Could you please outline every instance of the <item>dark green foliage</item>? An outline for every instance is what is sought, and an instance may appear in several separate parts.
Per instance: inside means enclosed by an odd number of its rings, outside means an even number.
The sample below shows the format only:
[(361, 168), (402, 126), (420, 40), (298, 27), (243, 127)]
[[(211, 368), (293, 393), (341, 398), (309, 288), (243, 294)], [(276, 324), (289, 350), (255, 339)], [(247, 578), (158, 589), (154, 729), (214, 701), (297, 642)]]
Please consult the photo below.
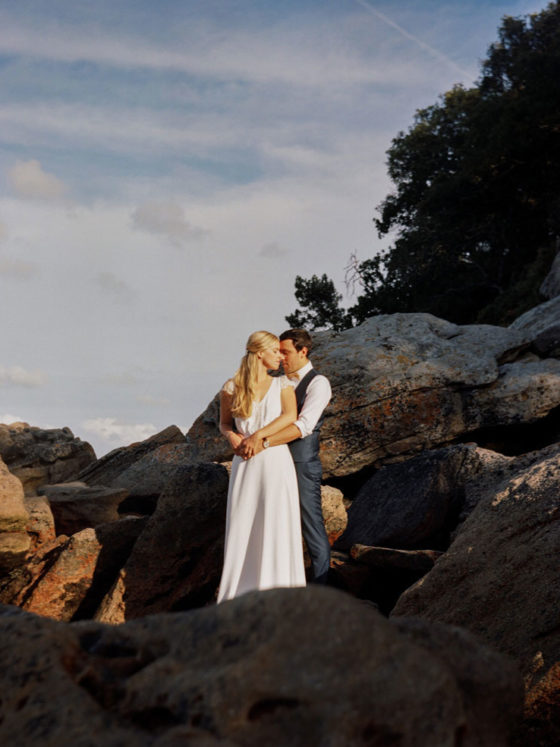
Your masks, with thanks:
[(385, 253), (362, 262), (356, 268), (361, 288), (356, 304), (347, 312), (357, 323), (376, 313), (427, 311), (459, 323), (477, 322), (505, 323), (531, 303), (539, 303), (538, 288), (547, 271), (560, 230), (560, 2), (553, 2), (543, 11), (526, 19), (504, 18), (497, 42), (491, 46), (477, 85), (467, 90), (459, 85), (443, 95), (435, 105), (417, 112), (412, 126), (407, 133), (399, 133), (388, 152), (388, 169), (396, 189), (381, 203), (375, 223), (380, 236), (395, 232), (395, 242)]
[(295, 283), (295, 295), (298, 302), (306, 311), (297, 310), (292, 314), (285, 317), (288, 324), (293, 328), (306, 328), (313, 329), (328, 328), (338, 331), (352, 326), (350, 317), (340, 308), (339, 304), (342, 297), (336, 290), (333, 282), (324, 273), (320, 278), (314, 274), (309, 281), (297, 275)]

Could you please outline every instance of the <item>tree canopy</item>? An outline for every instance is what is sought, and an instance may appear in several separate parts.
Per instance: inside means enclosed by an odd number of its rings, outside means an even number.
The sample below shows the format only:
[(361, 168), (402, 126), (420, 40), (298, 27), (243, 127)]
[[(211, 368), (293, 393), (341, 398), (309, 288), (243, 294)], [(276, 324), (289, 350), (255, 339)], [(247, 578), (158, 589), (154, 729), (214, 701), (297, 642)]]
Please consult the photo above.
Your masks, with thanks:
[(468, 90), (459, 85), (441, 96), (434, 105), (418, 111), (408, 132), (399, 132), (388, 151), (388, 170), (395, 187), (378, 208), (374, 221), (380, 236), (395, 234), (394, 244), (384, 252), (357, 264), (356, 271), (360, 290), (355, 305), (347, 310), (340, 309), (340, 297), (329, 278), (296, 279), (296, 299), (306, 310), (286, 317), (314, 327), (343, 328), (378, 313), (426, 311), (459, 323), (478, 321), (505, 323), (539, 301), (538, 288), (552, 259), (560, 233), (560, 2), (552, 2), (542, 12), (523, 18), (504, 17), (497, 40), (489, 49), (476, 85)]

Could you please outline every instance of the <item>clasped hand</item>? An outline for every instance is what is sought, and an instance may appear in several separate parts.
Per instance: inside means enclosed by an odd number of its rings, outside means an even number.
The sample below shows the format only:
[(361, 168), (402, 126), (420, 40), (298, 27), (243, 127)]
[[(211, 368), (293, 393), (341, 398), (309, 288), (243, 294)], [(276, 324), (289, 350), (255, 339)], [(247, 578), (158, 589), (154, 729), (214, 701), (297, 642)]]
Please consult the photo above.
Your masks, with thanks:
[(254, 434), (243, 439), (235, 449), (235, 454), (246, 460), (254, 456), (262, 450), (262, 439), (257, 438)]

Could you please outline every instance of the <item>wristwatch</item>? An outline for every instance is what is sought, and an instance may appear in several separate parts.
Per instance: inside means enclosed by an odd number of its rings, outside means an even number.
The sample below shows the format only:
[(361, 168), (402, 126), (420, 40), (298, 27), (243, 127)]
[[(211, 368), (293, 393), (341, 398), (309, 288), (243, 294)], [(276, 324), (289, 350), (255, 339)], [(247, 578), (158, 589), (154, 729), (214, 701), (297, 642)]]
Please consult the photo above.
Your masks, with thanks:
[(270, 445), (269, 439), (268, 438), (264, 438), (262, 443), (263, 449), (265, 449), (269, 447)]

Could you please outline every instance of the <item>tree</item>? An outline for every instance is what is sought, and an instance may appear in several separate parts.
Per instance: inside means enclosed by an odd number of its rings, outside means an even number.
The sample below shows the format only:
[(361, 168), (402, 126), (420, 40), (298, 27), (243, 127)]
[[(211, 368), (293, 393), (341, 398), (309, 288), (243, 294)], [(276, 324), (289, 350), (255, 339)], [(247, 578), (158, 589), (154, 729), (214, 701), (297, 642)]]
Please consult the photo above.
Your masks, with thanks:
[(313, 329), (328, 328), (338, 331), (352, 326), (351, 318), (340, 308), (341, 295), (336, 290), (333, 282), (324, 273), (320, 278), (314, 274), (309, 281), (297, 275), (295, 283), (295, 296), (299, 304), (308, 311), (303, 312), (299, 310), (285, 317), (288, 324), (293, 328), (306, 328)]
[(380, 204), (375, 222), (380, 237), (394, 231), (395, 242), (386, 252), (360, 263), (357, 268), (361, 291), (354, 306), (345, 313), (358, 322), (375, 313), (427, 311), (459, 323), (476, 321), (505, 322), (524, 310), (523, 305), (535, 301), (536, 291), (528, 293), (526, 278), (538, 286), (552, 256), (560, 228), (560, 2), (553, 2), (544, 10), (525, 19), (504, 17), (496, 42), (490, 48), (477, 83), (471, 90), (458, 86), (441, 96), (436, 104), (417, 112), (410, 130), (397, 134), (388, 152), (388, 171), (396, 189)]

